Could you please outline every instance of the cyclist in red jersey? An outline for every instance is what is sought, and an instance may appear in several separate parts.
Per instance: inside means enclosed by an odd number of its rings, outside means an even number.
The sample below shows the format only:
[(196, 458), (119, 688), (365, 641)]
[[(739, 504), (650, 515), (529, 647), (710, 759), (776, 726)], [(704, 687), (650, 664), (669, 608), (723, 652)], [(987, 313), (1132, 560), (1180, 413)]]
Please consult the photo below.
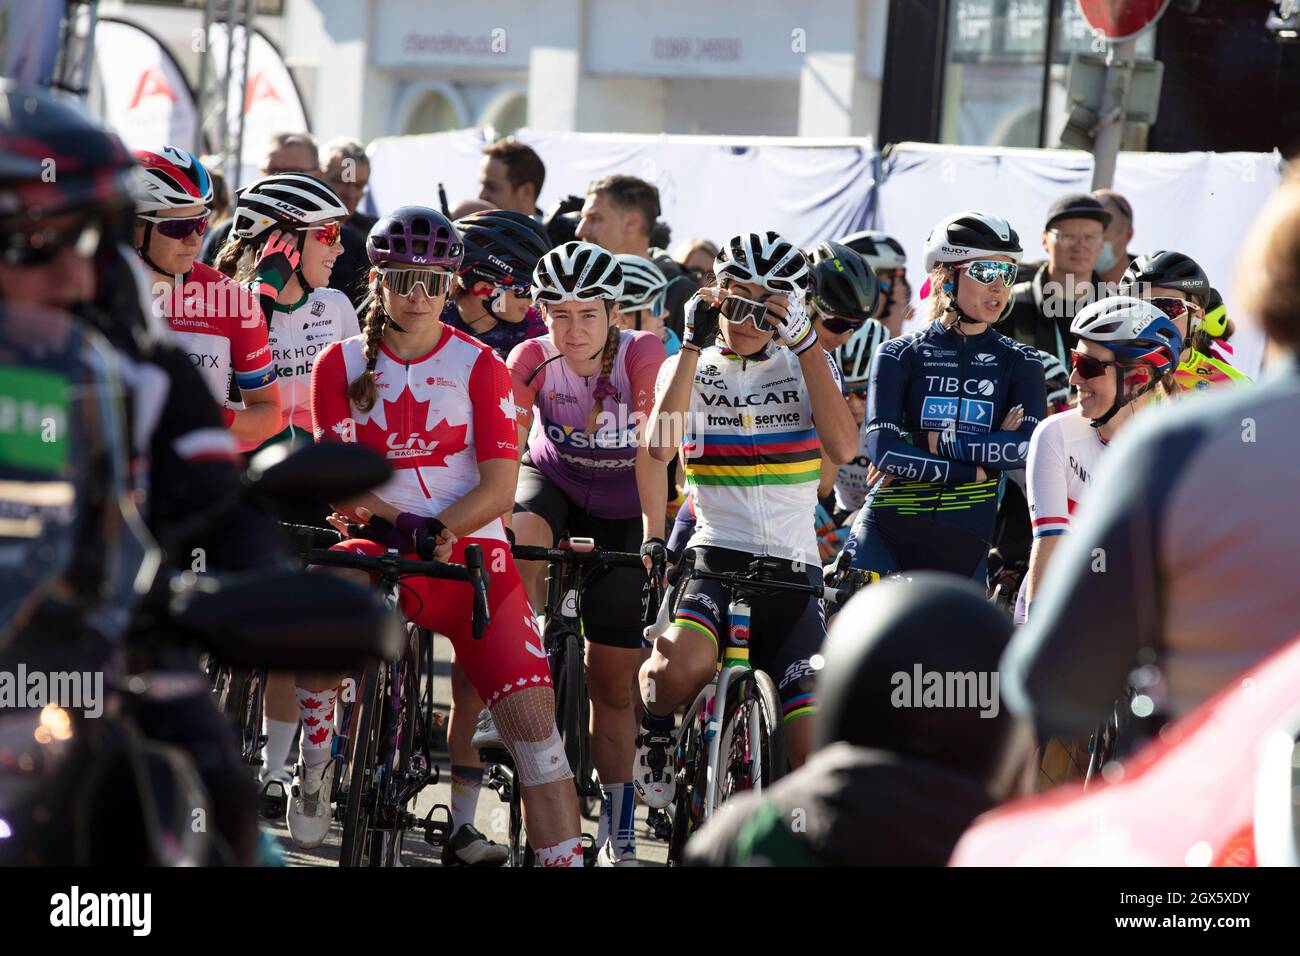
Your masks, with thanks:
[[(467, 545), (480, 544), (490, 574), (491, 625), (480, 641), (471, 636), (472, 591), (467, 583), (408, 578), (402, 609), (411, 621), (446, 635), (513, 755), (522, 785), (530, 840), (543, 866), (582, 866), (576, 790), (554, 719), (554, 698), (547, 658), (505, 536), (502, 515), (512, 507), (518, 471), (516, 412), (506, 365), (490, 348), (441, 322), (440, 313), (462, 254), (462, 243), (451, 223), (431, 208), (406, 206), (379, 221), (368, 236), (372, 295), (362, 335), (331, 345), (318, 359), (311, 378), (315, 440), (360, 442), (384, 454), (397, 471), (378, 491), (337, 505), (338, 511), (370, 525), (376, 540), (351, 539), (338, 547), (376, 555), (391, 546), (413, 555), (432, 546), (438, 559), (461, 562)], [(334, 685), (317, 680), (299, 690), (303, 725), (320, 730), (304, 734), (298, 784), (288, 812), (296, 841), (320, 843), (329, 827), (328, 791), (333, 771), (329, 761)]]
[[(280, 431), (280, 395), (260, 304), (247, 289), (196, 259), (209, 222), (213, 190), (210, 176), (195, 155), (168, 145), (157, 150), (138, 151), (135, 155), (140, 164), (133, 245), (152, 274), (155, 305), (167, 318), (176, 339), (199, 370), (221, 408), (225, 424), (235, 437), (246, 442), (261, 442)], [(242, 405), (229, 399), (232, 376), (242, 398)]]

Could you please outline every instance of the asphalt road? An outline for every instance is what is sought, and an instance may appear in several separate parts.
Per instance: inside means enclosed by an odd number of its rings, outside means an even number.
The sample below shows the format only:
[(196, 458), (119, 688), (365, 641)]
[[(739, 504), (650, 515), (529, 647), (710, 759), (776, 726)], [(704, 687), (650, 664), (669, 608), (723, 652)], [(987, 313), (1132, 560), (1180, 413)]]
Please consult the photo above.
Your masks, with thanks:
[[(337, 866), (340, 848), (341, 825), (335, 821), (325, 842), (318, 848), (304, 851), (293, 843), (282, 820), (273, 823), (262, 821), (276, 837), (287, 864), (293, 866)], [(503, 844), (507, 842), (508, 805), (485, 785), (481, 792), (474, 825), (490, 839)], [(450, 667), (450, 643), (439, 635), (436, 639), (434, 697), (436, 709), (448, 712), (451, 698)], [(415, 816), (423, 818), (435, 804), (450, 805), (450, 765), (446, 753), (434, 754), (440, 770), (440, 783), (425, 788), (417, 799)], [(639, 822), (637, 835), (638, 859), (643, 865), (662, 866), (666, 861), (667, 844), (654, 838), (645, 825), (645, 807), (638, 807), (637, 816)], [(420, 832), (407, 835), (403, 847), (403, 864), (409, 866), (440, 866), (440, 850), (425, 843)], [(597, 826), (596, 820), (583, 818), (582, 830), (594, 836)]]

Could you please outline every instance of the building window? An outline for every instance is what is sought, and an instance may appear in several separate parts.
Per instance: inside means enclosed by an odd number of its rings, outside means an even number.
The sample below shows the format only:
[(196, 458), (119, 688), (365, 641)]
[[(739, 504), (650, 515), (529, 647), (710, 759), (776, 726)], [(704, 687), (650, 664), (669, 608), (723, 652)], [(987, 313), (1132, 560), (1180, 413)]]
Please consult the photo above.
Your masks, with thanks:
[(416, 106), (410, 113), (403, 130), (403, 134), (417, 134), (438, 132), (460, 128), (461, 124), (458, 112), (454, 105), (444, 93), (432, 89), (423, 95)]
[[(1069, 59), (1072, 52), (1104, 52), (1104, 44), (1097, 45), (1074, 0), (952, 0), (947, 27), (940, 141), (953, 144), (1032, 147), (1057, 145), (1064, 122)], [(1138, 57), (1151, 58), (1156, 34), (1149, 29), (1138, 41)], [(1051, 56), (1046, 56), (1050, 38)]]

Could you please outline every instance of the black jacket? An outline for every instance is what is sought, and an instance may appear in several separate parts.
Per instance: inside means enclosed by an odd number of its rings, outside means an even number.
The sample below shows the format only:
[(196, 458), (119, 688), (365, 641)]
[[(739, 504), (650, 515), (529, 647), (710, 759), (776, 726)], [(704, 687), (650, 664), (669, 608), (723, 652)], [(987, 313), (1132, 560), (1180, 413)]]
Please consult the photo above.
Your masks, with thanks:
[(684, 269), (664, 251), (651, 249), (650, 258), (664, 273), (668, 280), (668, 285), (665, 300), (665, 325), (676, 333), (680, 340), (684, 335), (684, 305), (698, 289), (698, 285)]
[(1030, 280), (1018, 283), (1013, 288), (1014, 303), (1009, 314), (993, 326), (996, 330), (1025, 344), (1057, 356), (1065, 367), (1069, 367), (1069, 352), (1078, 340), (1070, 333), (1070, 325), (1077, 311), (1095, 300), (1100, 276), (1094, 272), (1087, 290), (1075, 301), (1070, 301), (1059, 293), (1052, 294), (1043, 287), (1048, 280), (1048, 267), (1046, 263), (1039, 267)]

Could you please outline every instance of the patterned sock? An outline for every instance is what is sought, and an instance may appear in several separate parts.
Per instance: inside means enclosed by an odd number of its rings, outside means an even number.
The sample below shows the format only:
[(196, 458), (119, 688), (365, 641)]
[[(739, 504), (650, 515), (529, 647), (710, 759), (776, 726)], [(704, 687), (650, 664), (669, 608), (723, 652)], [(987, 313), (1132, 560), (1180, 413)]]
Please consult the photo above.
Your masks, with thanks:
[(544, 847), (537, 851), (537, 858), (542, 867), (584, 867), (584, 862), (580, 838), (573, 838), (550, 846)]
[(315, 766), (329, 761), (333, 736), (333, 722), (336, 697), (336, 689), (312, 690), (296, 687), (295, 691), (302, 724), (302, 733), (300, 737), (300, 753), (305, 766)]
[(474, 823), (483, 774), (483, 768), (464, 765), (454, 765), (450, 768), (452, 772), (451, 787), (451, 808), (452, 834), (458, 831), (462, 825)]
[(636, 856), (635, 812), (636, 802), (634, 785), (630, 782), (602, 786), (602, 810), (607, 803), (610, 808), (609, 836), (612, 841), (615, 860)]
[(298, 725), (297, 721), (287, 721), (275, 720), (264, 717), (263, 731), (267, 738), (263, 758), (263, 768), (266, 773), (282, 771), (285, 767)]

